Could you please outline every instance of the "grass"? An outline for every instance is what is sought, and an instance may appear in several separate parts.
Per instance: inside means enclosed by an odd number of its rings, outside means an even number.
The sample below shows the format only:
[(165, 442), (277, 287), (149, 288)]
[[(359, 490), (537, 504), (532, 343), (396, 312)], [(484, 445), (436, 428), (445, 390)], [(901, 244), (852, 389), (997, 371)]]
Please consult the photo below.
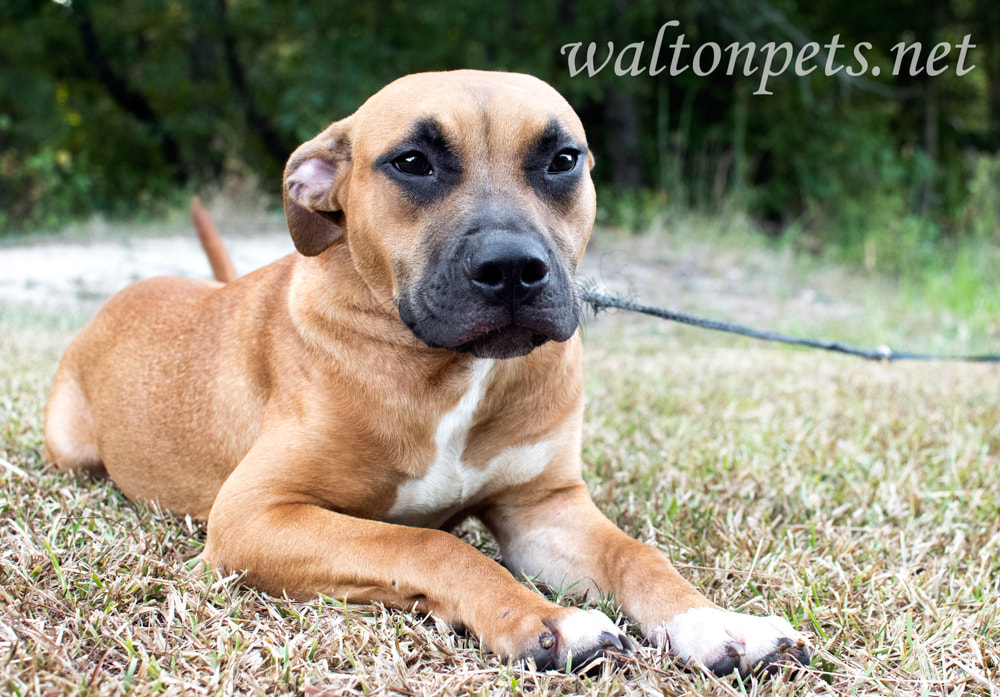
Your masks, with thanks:
[[(886, 344), (911, 350), (960, 353), (995, 352), (1000, 344), (1000, 287), (996, 282), (996, 269), (1000, 267), (1000, 246), (987, 237), (968, 238), (959, 248), (945, 242), (933, 247), (933, 254), (923, 246), (902, 272), (885, 273), (877, 261), (870, 266), (831, 262), (842, 253), (824, 254), (803, 253), (795, 236), (766, 240), (757, 225), (738, 209), (725, 209), (711, 216), (667, 210), (654, 216), (645, 233), (637, 236), (615, 229), (598, 231), (589, 252), (599, 268), (601, 283), (654, 304), (771, 329), (868, 345)], [(712, 341), (693, 334), (695, 341)]]
[[(202, 526), (127, 502), (112, 484), (59, 474), (40, 459), (42, 407), (54, 367), (77, 322), (6, 307), (0, 314), (0, 617), (0, 693), (13, 695), (98, 694), (227, 694), (585, 695), (1000, 695), (1000, 369), (984, 364), (870, 364), (842, 357), (776, 348), (619, 315), (603, 315), (586, 327), (588, 400), (584, 450), (587, 482), (598, 505), (626, 531), (665, 550), (687, 576), (717, 602), (733, 609), (782, 614), (809, 634), (817, 650), (812, 668), (797, 681), (735, 683), (688, 670), (643, 645), (633, 660), (589, 678), (506, 665), (433, 619), (376, 607), (343, 606), (325, 598), (303, 603), (267, 596), (190, 564), (205, 539)], [(985, 311), (962, 314), (911, 298), (903, 284), (803, 259), (736, 234), (721, 236), (688, 219), (635, 239), (599, 234), (594, 245), (612, 284), (681, 309), (698, 310), (862, 342), (928, 338), (943, 313), (952, 313), (956, 326), (988, 328), (929, 340), (935, 349), (997, 348)], [(489, 555), (497, 550), (479, 525), (469, 523), (458, 532)]]

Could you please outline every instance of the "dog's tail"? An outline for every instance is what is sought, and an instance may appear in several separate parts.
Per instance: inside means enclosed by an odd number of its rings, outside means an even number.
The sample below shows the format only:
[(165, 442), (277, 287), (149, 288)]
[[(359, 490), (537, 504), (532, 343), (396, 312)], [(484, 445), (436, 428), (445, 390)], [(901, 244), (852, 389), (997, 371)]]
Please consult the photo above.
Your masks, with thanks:
[(193, 197), (191, 207), (192, 221), (196, 230), (211, 267), (216, 280), (225, 283), (235, 280), (238, 275), (213, 221), (197, 197)]

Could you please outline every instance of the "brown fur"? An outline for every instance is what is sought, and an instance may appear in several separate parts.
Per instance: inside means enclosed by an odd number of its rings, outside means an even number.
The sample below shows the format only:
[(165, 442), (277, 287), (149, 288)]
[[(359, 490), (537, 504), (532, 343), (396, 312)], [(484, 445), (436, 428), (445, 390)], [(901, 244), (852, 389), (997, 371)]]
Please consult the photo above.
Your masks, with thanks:
[(200, 202), (198, 198), (193, 198), (191, 212), (193, 223), (209, 262), (216, 280), (225, 283), (235, 279), (238, 275), (225, 249), (221, 238), (211, 218)]
[[(352, 601), (375, 601), (429, 612), (472, 630), (502, 656), (536, 656), (569, 613), (518, 583), (510, 572), (446, 532), (384, 523), (403, 483), (423, 477), (436, 455), (435, 434), (442, 416), (458, 404), (468, 385), (471, 356), (425, 346), (401, 323), (393, 301), (404, 285), (420, 275), (435, 244), (476, 205), (497, 199), (540, 221), (562, 260), (572, 270), (581, 259), (594, 217), (594, 189), (587, 174), (570, 204), (558, 207), (543, 203), (520, 176), (525, 142), (555, 117), (582, 142), (583, 128), (567, 104), (542, 82), (522, 76), (468, 72), (405, 77), (295, 151), (286, 170), (285, 203), (291, 234), (300, 251), (238, 279), (206, 214), (197, 204), (192, 213), (220, 283), (170, 278), (144, 280), (116, 294), (71, 345), (60, 364), (46, 411), (46, 456), (62, 469), (105, 470), (129, 497), (209, 521), (204, 558), (215, 566), (246, 571), (248, 582), (272, 593), (306, 596), (318, 591)], [(580, 459), (583, 383), (580, 339), (576, 336), (564, 343), (549, 342), (526, 356), (497, 362), (465, 443), (463, 465), (479, 470), (511, 447), (551, 441), (556, 452), (542, 474), (452, 512), (451, 520), (479, 514), (498, 538), (507, 566), (556, 586), (580, 582), (576, 590), (610, 592), (646, 631), (693, 607), (712, 606), (654, 549), (629, 538), (599, 513), (584, 490)], [(404, 198), (373, 169), (373, 161), (423, 114), (434, 113), (468, 164), (459, 188), (426, 208)], [(295, 197), (297, 169), (310, 160), (331, 169), (330, 191)]]

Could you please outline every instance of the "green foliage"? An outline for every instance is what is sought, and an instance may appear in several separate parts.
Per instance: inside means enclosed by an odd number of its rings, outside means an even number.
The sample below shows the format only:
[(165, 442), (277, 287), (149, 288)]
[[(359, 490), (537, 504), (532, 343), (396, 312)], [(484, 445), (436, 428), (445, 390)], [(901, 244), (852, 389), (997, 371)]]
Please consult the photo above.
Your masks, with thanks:
[[(1000, 18), (992, 0), (948, 0), (919, 7), (897, 0), (846, 7), (839, 0), (676, 3), (620, 2), (498, 3), (311, 0), (290, 4), (245, 0), (131, 0), (124, 5), (110, 0), (13, 0), (0, 7), (0, 58), (8, 69), (0, 73), (0, 234), (55, 226), (96, 213), (113, 216), (160, 212), (178, 196), (232, 178), (266, 182), (264, 194), (276, 203), (283, 160), (296, 145), (354, 109), (380, 85), (409, 72), (467, 67), (530, 72), (554, 84), (582, 115), (597, 160), (595, 176), (604, 191), (616, 192), (603, 220), (634, 230), (647, 227), (657, 206), (711, 209), (736, 200), (774, 230), (847, 257), (863, 258), (876, 245), (878, 262), (893, 267), (894, 248), (946, 238), (990, 235), (997, 231), (1000, 130)], [(669, 62), (669, 45), (682, 32), (690, 49), (708, 43), (829, 42), (835, 33), (846, 46), (869, 40), (883, 79), (785, 73), (771, 79), (772, 95), (754, 95), (759, 75), (648, 74), (656, 32), (669, 19), (681, 24), (666, 32), (659, 63)], [(976, 70), (965, 76), (891, 76), (890, 48), (899, 41), (956, 44), (966, 33), (974, 37)], [(644, 41), (641, 76), (617, 76), (611, 66), (593, 77), (569, 75), (563, 44), (594, 41), (601, 61), (611, 40), (618, 49)], [(853, 65), (848, 49), (837, 60)]]
[(958, 229), (968, 236), (978, 239), (998, 241), (1000, 237), (1000, 154), (988, 155), (973, 154), (968, 156), (966, 165), (968, 170), (967, 185), (967, 193), (960, 211)]
[(598, 197), (597, 225), (622, 230), (627, 234), (642, 233), (653, 228), (669, 209), (670, 201), (665, 191), (639, 188), (637, 189), (611, 190), (603, 191)]

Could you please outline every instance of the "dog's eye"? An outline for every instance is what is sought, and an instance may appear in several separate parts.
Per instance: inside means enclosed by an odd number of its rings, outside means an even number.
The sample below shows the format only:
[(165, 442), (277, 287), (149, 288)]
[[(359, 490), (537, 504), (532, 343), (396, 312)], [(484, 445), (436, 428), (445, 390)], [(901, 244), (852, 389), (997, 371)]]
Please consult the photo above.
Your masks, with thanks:
[(566, 149), (559, 152), (553, 159), (548, 168), (548, 172), (553, 173), (567, 172), (574, 169), (578, 160), (578, 155), (575, 151)]
[(414, 151), (410, 151), (392, 160), (393, 166), (398, 170), (406, 174), (418, 176), (428, 176), (434, 172), (427, 158), (421, 153)]

